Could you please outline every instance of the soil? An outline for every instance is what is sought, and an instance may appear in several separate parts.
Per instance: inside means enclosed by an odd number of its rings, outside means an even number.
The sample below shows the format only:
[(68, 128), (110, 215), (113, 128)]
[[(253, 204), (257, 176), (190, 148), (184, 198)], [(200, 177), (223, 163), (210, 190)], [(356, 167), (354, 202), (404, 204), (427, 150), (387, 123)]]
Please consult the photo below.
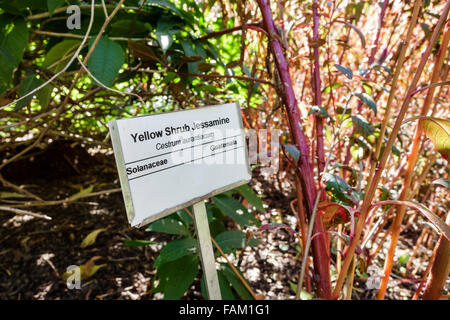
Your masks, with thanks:
[[(143, 247), (129, 247), (124, 245), (125, 241), (134, 239), (151, 240), (163, 244), (176, 237), (129, 227), (121, 193), (112, 193), (88, 198), (64, 205), (24, 208), (51, 217), (50, 221), (0, 211), (0, 299), (163, 299), (162, 294), (152, 292), (152, 283), (156, 271), (152, 266), (163, 245), (150, 245)], [(5, 179), (23, 187), (46, 200), (64, 199), (90, 186), (96, 191), (118, 188), (119, 183), (112, 154), (97, 153), (93, 156), (83, 147), (71, 141), (53, 143), (43, 151), (38, 149), (29, 156), (6, 167), (2, 172)], [(258, 230), (253, 230), (263, 241), (258, 247), (246, 249), (234, 256), (230, 253), (229, 258), (234, 264), (238, 264), (254, 291), (266, 299), (293, 299), (295, 295), (291, 285), (296, 284), (300, 266), (299, 252), (295, 237), (283, 229), (272, 232), (259, 234)], [(267, 212), (257, 217), (262, 223), (281, 222), (294, 226), (295, 222), (289, 204), (294, 197), (287, 181), (282, 180), (282, 193), (278, 181), (269, 181), (272, 177), (265, 177), (256, 171), (251, 186), (266, 195), (264, 201), (268, 208)], [(80, 289), (69, 289), (62, 277), (69, 266), (84, 264), (94, 257), (95, 265), (105, 265), (92, 276), (82, 282)], [(398, 276), (398, 281), (391, 281), (387, 299), (409, 299), (414, 293), (418, 281), (405, 281)], [(357, 277), (352, 299), (374, 299), (376, 291), (366, 286), (367, 280), (363, 277)], [(419, 266), (415, 278), (419, 280), (431, 252), (430, 248), (424, 248), (414, 264)], [(413, 231), (412, 237), (403, 237), (398, 250), (411, 253), (420, 231)], [(203, 299), (200, 290), (200, 282), (197, 278), (182, 299)], [(98, 235), (94, 244), (85, 248), (80, 247), (81, 242), (90, 232), (101, 228), (107, 228)], [(382, 253), (372, 264), (367, 272), (371, 276), (382, 273)]]

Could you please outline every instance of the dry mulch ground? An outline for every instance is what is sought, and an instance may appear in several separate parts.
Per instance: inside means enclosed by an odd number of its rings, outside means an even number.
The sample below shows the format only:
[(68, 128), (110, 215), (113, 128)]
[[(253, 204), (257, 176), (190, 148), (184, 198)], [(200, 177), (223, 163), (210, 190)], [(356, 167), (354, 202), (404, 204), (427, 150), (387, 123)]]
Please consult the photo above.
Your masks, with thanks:
[[(123, 242), (133, 239), (145, 239), (163, 243), (172, 240), (172, 236), (154, 232), (144, 232), (145, 228), (138, 229), (130, 228), (127, 221), (121, 193), (113, 193), (85, 199), (64, 205), (30, 208), (30, 210), (50, 216), (50, 221), (0, 212), (0, 299), (161, 299), (163, 295), (152, 293), (151, 283), (156, 274), (152, 265), (160, 250), (162, 245), (151, 245), (138, 248), (125, 246)], [(7, 167), (3, 174), (4, 178), (18, 185), (27, 185), (28, 190), (45, 199), (64, 199), (91, 185), (95, 191), (110, 189), (119, 187), (113, 156), (99, 153), (92, 157), (81, 147), (71, 147), (69, 142), (52, 145), (44, 154), (37, 152), (33, 157), (22, 160)], [(258, 247), (248, 248), (236, 256), (230, 255), (230, 260), (238, 264), (255, 292), (262, 295), (267, 299), (293, 299), (295, 295), (289, 283), (296, 283), (300, 266), (299, 252), (295, 237), (282, 229), (275, 232), (262, 234), (262, 242)], [(281, 222), (294, 226), (295, 222), (288, 201), (294, 199), (287, 184), (283, 185), (284, 195), (271, 186), (278, 184), (269, 182), (259, 175), (251, 184), (257, 189), (261, 189), (266, 196), (265, 201), (268, 207), (267, 213), (259, 217), (262, 223)], [(82, 265), (95, 256), (101, 257), (95, 263), (105, 265), (90, 278), (82, 282), (81, 289), (69, 289), (61, 276), (70, 265)], [(406, 299), (412, 296), (416, 282), (401, 281), (393, 281), (387, 299)], [(376, 292), (366, 286), (367, 280), (357, 277), (353, 299), (373, 299)], [(99, 234), (93, 246), (80, 248), (81, 241), (91, 232), (101, 228), (108, 228)], [(417, 278), (426, 266), (430, 250), (425, 248), (413, 264), (418, 265)], [(199, 278), (182, 299), (202, 299)], [(411, 252), (419, 232), (407, 241), (403, 239), (398, 249)], [(382, 268), (381, 255), (368, 270), (370, 276), (380, 275)]]

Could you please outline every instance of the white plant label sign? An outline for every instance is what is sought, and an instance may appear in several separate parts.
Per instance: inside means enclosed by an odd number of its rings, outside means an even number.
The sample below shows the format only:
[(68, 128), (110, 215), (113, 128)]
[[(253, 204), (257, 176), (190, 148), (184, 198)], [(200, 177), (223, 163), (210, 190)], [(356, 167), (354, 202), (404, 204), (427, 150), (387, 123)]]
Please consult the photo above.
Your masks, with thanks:
[(248, 182), (251, 177), (239, 103), (230, 103), (193, 109), (110, 121), (109, 125), (113, 147), (128, 218), (131, 225), (139, 227), (164, 217), (178, 210)]

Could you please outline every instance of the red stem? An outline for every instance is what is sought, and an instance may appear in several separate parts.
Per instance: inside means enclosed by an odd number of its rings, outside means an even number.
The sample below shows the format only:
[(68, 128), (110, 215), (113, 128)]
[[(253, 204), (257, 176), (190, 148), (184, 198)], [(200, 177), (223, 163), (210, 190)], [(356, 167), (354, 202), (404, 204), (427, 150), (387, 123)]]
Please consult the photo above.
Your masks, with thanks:
[[(318, 106), (322, 106), (321, 91), (320, 65), (319, 56), (319, 48), (318, 44), (319, 36), (318, 27), (319, 29), (318, 1), (314, 0), (312, 10), (313, 8), (313, 18), (314, 22), (313, 31), (313, 43), (315, 43), (314, 50), (314, 68), (313, 72), (314, 90), (314, 104)], [(325, 165), (324, 146), (323, 133), (323, 118), (319, 115), (315, 115), (316, 139), (316, 150), (319, 180), (320, 182), (320, 174), (323, 170)]]
[[(380, 14), (378, 27), (376, 37), (374, 42), (372, 46), (371, 52), (368, 61), (369, 68), (372, 65), (375, 59), (375, 56), (378, 50), (379, 44), (379, 40), (383, 23), (384, 18), (389, 1), (385, 0), (382, 8)], [(360, 112), (362, 107), (362, 102), (360, 99), (358, 102), (357, 110)], [(372, 69), (368, 70), (365, 76), (365, 79), (368, 79)]]
[[(289, 121), (290, 128), (293, 139), (300, 153), (298, 165), (302, 182), (302, 188), (305, 194), (308, 215), (311, 215), (314, 205), (316, 194), (316, 189), (313, 174), (313, 170), (309, 161), (309, 148), (305, 134), (302, 127), (302, 122), (292, 84), (289, 72), (288, 64), (284, 55), (282, 44), (276, 30), (270, 6), (267, 0), (257, 0), (259, 6), (262, 13), (264, 25), (269, 36), (269, 43), (277, 68), (280, 78), (284, 96), (283, 97)], [(318, 290), (319, 297), (326, 299), (331, 298), (331, 287), (329, 267), (330, 261), (327, 244), (325, 237), (317, 237), (312, 243), (314, 266), (317, 276), (314, 277)], [(313, 233), (324, 233), (325, 231), (320, 215), (317, 215), (314, 225)]]

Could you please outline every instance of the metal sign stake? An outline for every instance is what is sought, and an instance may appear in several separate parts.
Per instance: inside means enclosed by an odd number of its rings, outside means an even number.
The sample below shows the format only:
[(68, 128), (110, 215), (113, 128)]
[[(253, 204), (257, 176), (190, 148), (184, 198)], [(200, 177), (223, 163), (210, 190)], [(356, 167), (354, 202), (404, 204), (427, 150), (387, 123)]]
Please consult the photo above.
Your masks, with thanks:
[(193, 209), (196, 232), (197, 234), (198, 246), (200, 250), (200, 258), (206, 282), (206, 289), (208, 294), (209, 300), (222, 300), (215, 263), (215, 259), (211, 239), (206, 209), (204, 201), (201, 201), (193, 205)]

